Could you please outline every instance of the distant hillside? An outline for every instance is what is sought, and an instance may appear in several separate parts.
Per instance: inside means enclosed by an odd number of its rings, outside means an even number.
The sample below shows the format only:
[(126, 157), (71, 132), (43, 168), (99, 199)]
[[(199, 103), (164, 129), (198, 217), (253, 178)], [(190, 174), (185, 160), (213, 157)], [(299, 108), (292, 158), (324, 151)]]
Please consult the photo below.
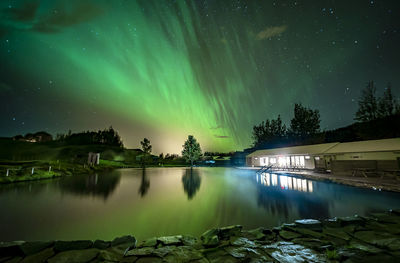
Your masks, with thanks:
[(382, 139), (389, 138), (400, 137), (400, 114), (378, 119), (368, 122), (358, 123), (358, 122), (345, 127), (333, 130), (327, 131), (323, 133), (324, 142), (345, 142), (365, 140)]

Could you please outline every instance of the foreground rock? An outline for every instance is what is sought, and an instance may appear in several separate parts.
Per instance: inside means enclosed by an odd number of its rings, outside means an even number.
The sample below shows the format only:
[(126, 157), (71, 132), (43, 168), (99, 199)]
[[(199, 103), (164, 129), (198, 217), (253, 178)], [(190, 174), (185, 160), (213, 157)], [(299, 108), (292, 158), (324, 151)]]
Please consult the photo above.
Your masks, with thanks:
[(133, 236), (118, 237), (111, 241), (96, 240), (62, 241), (36, 242), (25, 242), (21, 241), (0, 243), (0, 263), (7, 262), (36, 263), (45, 262), (52, 263), (69, 262), (73, 263), (100, 262), (133, 262), (137, 263), (152, 262), (192, 262), (196, 263), (229, 262), (279, 262), (283, 263), (310, 262), (400, 262), (400, 211), (390, 211), (386, 213), (376, 213), (366, 217), (357, 216), (331, 219), (323, 221), (311, 219), (298, 220), (290, 224), (284, 224), (273, 229), (259, 228), (253, 230), (245, 231), (239, 225), (207, 230), (200, 238), (182, 235), (150, 238), (138, 244)]

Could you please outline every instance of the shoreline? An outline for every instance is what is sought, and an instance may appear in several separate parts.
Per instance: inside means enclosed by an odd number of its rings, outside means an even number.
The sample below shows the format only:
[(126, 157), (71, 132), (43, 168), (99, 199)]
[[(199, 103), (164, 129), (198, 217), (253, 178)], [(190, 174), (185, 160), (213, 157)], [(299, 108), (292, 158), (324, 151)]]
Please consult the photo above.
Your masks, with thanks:
[(293, 223), (286, 223), (280, 226), (269, 229), (261, 227), (253, 230), (244, 230), (238, 225), (211, 229), (202, 234), (199, 238), (181, 235), (150, 238), (137, 244), (137, 240), (131, 235), (116, 238), (111, 241), (98, 240), (46, 241), (23, 242), (25, 241), (0, 242), (0, 262), (105, 262), (195, 262), (199, 263), (216, 262), (342, 262), (365, 262), (366, 257), (371, 262), (394, 262), (400, 259), (400, 210), (392, 210), (384, 213), (372, 213), (365, 217), (357, 216), (336, 218), (320, 221), (313, 219), (297, 220)]

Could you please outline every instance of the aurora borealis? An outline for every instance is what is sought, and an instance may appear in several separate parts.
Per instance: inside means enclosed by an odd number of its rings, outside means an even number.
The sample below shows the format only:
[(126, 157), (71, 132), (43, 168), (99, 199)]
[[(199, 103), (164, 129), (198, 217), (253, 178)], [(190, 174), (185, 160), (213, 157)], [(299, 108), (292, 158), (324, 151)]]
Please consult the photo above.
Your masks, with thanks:
[(187, 134), (194, 134), (204, 150), (216, 150), (220, 151), (239, 150), (249, 146), (252, 126), (267, 118), (275, 118), (279, 113), (286, 122), (291, 118), (294, 103), (300, 102), (321, 112), (322, 128), (328, 129), (350, 124), (353, 120), (358, 98), (367, 81), (375, 80), (380, 94), (389, 81), (396, 96), (400, 95), (399, 53), (400, 39), (399, 1), (337, 1), (331, 0), (309, 1), (214, 0), (198, 1), (161, 0), (69, 1), (65, 0), (19, 1), (5, 0), (0, 2), (0, 55), (1, 63), (0, 96), (0, 137), (42, 130), (55, 134), (60, 132), (102, 129), (111, 125), (118, 130), (126, 147), (138, 147), (140, 140), (146, 137), (152, 141), (154, 152), (179, 152)]

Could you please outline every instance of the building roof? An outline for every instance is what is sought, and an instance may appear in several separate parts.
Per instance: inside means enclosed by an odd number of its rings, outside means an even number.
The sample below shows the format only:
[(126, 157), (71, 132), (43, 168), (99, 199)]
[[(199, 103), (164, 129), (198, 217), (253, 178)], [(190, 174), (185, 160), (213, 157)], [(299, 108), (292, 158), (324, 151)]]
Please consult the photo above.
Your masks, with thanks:
[(311, 145), (306, 145), (290, 147), (278, 148), (262, 150), (258, 150), (246, 156), (250, 157), (262, 155), (275, 155), (286, 154), (284, 155), (292, 154), (296, 155), (297, 154), (307, 154), (311, 155), (316, 154), (321, 154), (340, 143), (336, 142), (334, 143), (317, 144)]
[(325, 153), (343, 153), (366, 152), (370, 152), (393, 151), (400, 151), (400, 138), (390, 138), (392, 139), (371, 140), (365, 141), (361, 141), (342, 143), (337, 144), (336, 146), (326, 151)]
[(396, 151), (400, 151), (400, 138), (394, 138), (390, 139), (372, 140), (365, 141), (361, 141), (341, 143), (337, 142), (333, 143), (318, 144), (310, 145), (299, 146), (279, 148), (270, 149), (262, 150), (258, 150), (248, 155), (248, 157), (264, 155), (287, 155), (294, 154), (292, 155), (301, 154), (306, 155), (329, 154), (345, 153), (366, 152)]

